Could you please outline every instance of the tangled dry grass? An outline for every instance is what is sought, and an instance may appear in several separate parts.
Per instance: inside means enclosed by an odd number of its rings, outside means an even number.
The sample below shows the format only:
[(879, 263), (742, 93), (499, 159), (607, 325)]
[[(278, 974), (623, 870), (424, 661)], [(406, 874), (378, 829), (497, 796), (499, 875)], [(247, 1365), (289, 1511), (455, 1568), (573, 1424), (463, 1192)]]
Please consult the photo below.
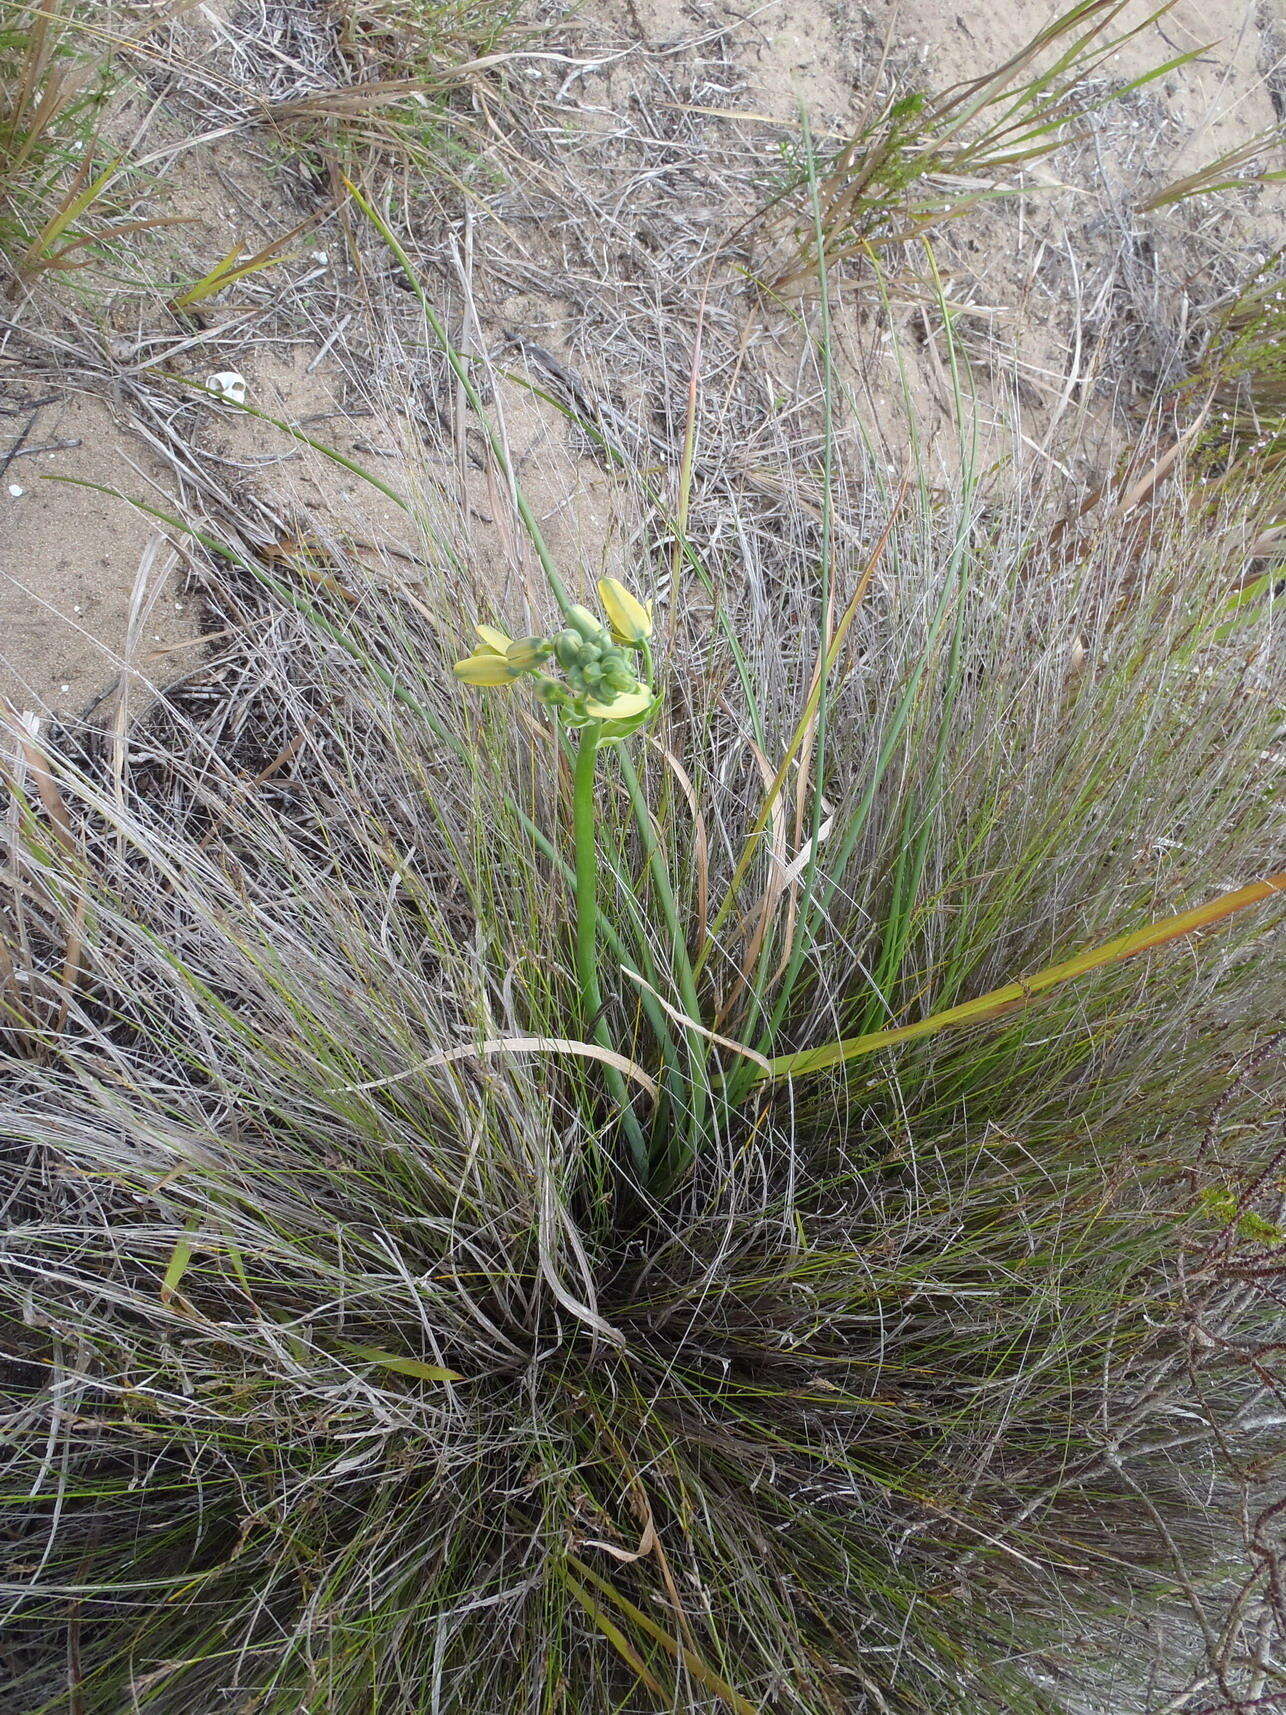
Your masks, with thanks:
[[(1129, 966), (1005, 1021), (712, 1112), (691, 1172), (659, 1200), (600, 1170), (615, 1131), (594, 1063), (551, 1052), (445, 1056), (495, 1038), (563, 1038), (576, 1009), (563, 869), (568, 784), (551, 731), (450, 685), (469, 551), (460, 520), (435, 518), (414, 581), (373, 578), (332, 543), (302, 579), (225, 534), (217, 599), (272, 641), (236, 703), (175, 699), (150, 731), (78, 752), (28, 731), (11, 832), (12, 908), (5, 1265), (9, 1485), (10, 1709), (606, 1709), (1249, 1708), (1275, 1683), (1280, 1173), (1270, 921), (1251, 918), (1146, 970)], [(850, 640), (829, 713), (825, 910), (809, 918), (788, 819), (753, 871), (770, 907), (768, 967), (806, 933), (804, 978), (775, 1038), (782, 1046), (949, 1004), (1026, 967), (1271, 868), (1275, 608), (1229, 608), (1255, 500), (1174, 486), (1055, 530), (1057, 494), (921, 488), (906, 500)], [(815, 669), (817, 520), (805, 507), (795, 526), (672, 586), (663, 611), (664, 715), (638, 763), (693, 955), (705, 951), (722, 1034), (750, 1041), (773, 996), (743, 975), (754, 911), (701, 944), (764, 794), (760, 760), (781, 755)], [(629, 956), (610, 958), (609, 1024), (627, 1055), (648, 1057), (646, 1024), (624, 962), (664, 987), (669, 953), (638, 834), (611, 783), (603, 789), (608, 911)], [(836, 495), (838, 600), (848, 593), (896, 498), (874, 470)], [(1127, 1664), (1160, 1614), (1170, 1641), (1142, 1677)]]
[[(811, 1715), (1249, 1715), (1284, 1696), (1280, 914), (1268, 906), (1003, 1015), (787, 1082), (751, 1083), (760, 1059), (932, 1014), (1095, 943), (1280, 870), (1282, 472), (1265, 448), (1210, 443), (1154, 400), (1115, 479), (1085, 494), (1073, 421), (1136, 340), (1168, 381), (1192, 356), (1128, 229), (1098, 270), (1041, 275), (1073, 308), (1075, 348), (1033, 464), (1022, 435), (982, 458), (966, 358), (987, 357), (992, 401), (1020, 383), (954, 285), (885, 277), (850, 325), (826, 291), (783, 314), (744, 282), (771, 149), (713, 113), (740, 100), (729, 30), (652, 60), (595, 129), (562, 125), (559, 102), (626, 52), (534, 37), (501, 76), (466, 5), (431, 103), (405, 106), (390, 7), (353, 0), (332, 17), (257, 0), (200, 64), (158, 47), (148, 85), (205, 127), (301, 150), (312, 216), (354, 264), (254, 273), (215, 317), (122, 323), (30, 301), (3, 349), (36, 382), (67, 377), (116, 401), (170, 480), (141, 496), (201, 588), (210, 652), (145, 713), (136, 690), (108, 722), (7, 719), (0, 1282), (7, 1509), (0, 1536), (5, 1715), (210, 1713), (804, 1711)], [(600, 777), (603, 1016), (586, 1022), (573, 966), (569, 744), (521, 700), (471, 700), (449, 676), (474, 617), (545, 631), (555, 611), (529, 548), (498, 550), (520, 482), (504, 419), (534, 397), (556, 408), (579, 461), (614, 483), (620, 567), (657, 603), (661, 714)], [(182, 366), (302, 334), (342, 366), (410, 545), (379, 554), (356, 521), (294, 505), (210, 442), (224, 421)], [(840, 377), (836, 346), (887, 347), (905, 293), (916, 299), (951, 446), (927, 449), (908, 387), (909, 451), (875, 395), (875, 359)], [(634, 1099), (635, 1121), (681, 1143), (682, 1171), (639, 1185), (600, 1063), (563, 1045), (600, 1026), (658, 1095)], [(1198, 372), (1193, 412), (1217, 380), (1266, 410), (1281, 350), (1270, 301), (1235, 377)], [(380, 208), (414, 252), (404, 268), (336, 192), (344, 168), (379, 159)], [(500, 425), (489, 447), (409, 279), (470, 339), (462, 371)], [(869, 575), (821, 704), (811, 704), (827, 639)], [(518, 176), (496, 96), (533, 117)], [(425, 187), (405, 162), (446, 161), (467, 131), (468, 164)], [(579, 597), (602, 568), (588, 552), (561, 567)], [(539, 325), (556, 285), (562, 338)]]

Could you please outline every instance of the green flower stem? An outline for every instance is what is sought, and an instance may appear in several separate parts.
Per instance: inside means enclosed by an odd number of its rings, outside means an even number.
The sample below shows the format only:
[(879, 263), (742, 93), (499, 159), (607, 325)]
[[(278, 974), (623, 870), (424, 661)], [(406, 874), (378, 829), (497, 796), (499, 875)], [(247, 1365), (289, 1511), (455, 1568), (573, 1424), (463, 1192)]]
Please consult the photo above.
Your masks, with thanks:
[(586, 1015), (596, 1021), (603, 1006), (597, 967), (597, 874), (598, 864), (595, 837), (594, 791), (599, 727), (591, 726), (583, 729), (579, 742), (573, 778), (573, 815), (576, 912), (576, 968)]
[[(676, 980), (684, 1011), (697, 1024), (701, 1023), (700, 1000), (676, 900), (667, 867), (656, 836), (651, 815), (632, 761), (623, 744), (620, 748), (620, 768), (643, 843), (652, 884), (666, 924), (674, 962)], [(708, 1094), (705, 1075), (708, 1058), (707, 1041), (698, 1031), (688, 1031), (689, 1051), (700, 1063), (700, 1074), (687, 1080), (686, 1091), (687, 1128), (691, 1137), (696, 1137), (704, 1126)], [(686, 1154), (669, 1164), (668, 1173), (673, 1174), (690, 1160), (692, 1151), (690, 1142)]]
[[(598, 976), (598, 863), (594, 791), (600, 726), (595, 723), (582, 729), (573, 775), (573, 816), (576, 919), (576, 970), (587, 1025), (599, 1047), (614, 1048), (602, 1016), (603, 1005)], [(619, 1070), (607, 1066), (605, 1076), (610, 1093), (618, 1108), (636, 1169), (644, 1183), (649, 1169), (649, 1150)]]

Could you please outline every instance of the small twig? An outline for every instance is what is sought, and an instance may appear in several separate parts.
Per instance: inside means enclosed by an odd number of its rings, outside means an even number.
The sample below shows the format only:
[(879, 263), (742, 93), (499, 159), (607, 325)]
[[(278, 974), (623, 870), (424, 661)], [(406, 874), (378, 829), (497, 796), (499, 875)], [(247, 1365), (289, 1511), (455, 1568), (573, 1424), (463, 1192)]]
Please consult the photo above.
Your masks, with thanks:
[(13, 462), (19, 456), (26, 441), (34, 425), (38, 414), (38, 410), (33, 410), (26, 423), (18, 434), (12, 447), (6, 452), (0, 465), (0, 480), (5, 475)]
[(31, 446), (17, 446), (6, 455), (5, 468), (18, 458), (78, 448), (83, 445), (82, 438), (77, 438), (54, 441)]

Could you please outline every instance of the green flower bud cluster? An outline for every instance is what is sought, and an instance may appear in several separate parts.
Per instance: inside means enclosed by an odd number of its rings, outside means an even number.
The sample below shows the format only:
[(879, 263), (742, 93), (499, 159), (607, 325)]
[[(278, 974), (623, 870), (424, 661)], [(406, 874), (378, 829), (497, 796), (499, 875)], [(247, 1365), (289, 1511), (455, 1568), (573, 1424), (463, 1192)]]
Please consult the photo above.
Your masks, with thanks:
[(572, 623), (553, 639), (553, 652), (575, 694), (608, 702), (613, 696), (635, 691), (639, 682), (636, 674), (628, 663), (623, 648), (614, 643), (609, 633), (586, 608), (576, 607), (568, 616)]
[[(495, 626), (475, 626), (483, 649), (455, 664), (455, 676), (473, 686), (500, 687), (530, 676), (538, 700), (572, 727), (601, 722), (606, 738), (623, 737), (651, 714), (655, 699), (650, 687), (641, 681), (627, 657), (626, 649), (645, 649), (651, 632), (650, 611), (613, 579), (599, 584), (611, 625), (610, 631), (588, 608), (577, 605), (567, 611), (565, 628), (549, 638), (534, 636), (513, 640)], [(542, 670), (551, 657), (564, 674), (562, 682)]]

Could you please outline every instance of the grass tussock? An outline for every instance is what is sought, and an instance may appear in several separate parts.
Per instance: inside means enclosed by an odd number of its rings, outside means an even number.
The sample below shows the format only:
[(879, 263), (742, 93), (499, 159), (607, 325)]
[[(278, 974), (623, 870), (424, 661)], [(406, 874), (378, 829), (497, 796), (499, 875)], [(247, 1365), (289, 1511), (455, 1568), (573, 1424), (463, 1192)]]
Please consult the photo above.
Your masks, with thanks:
[[(23, 727), (10, 746), (3, 1302), (10, 1507), (2, 1555), (14, 1712), (340, 1711), (1040, 1711), (1148, 1709), (1194, 1685), (1220, 1711), (1282, 1688), (1264, 1641), (1282, 1621), (1270, 1506), (1284, 1414), (1276, 1357), (1282, 1276), (1270, 902), (1155, 957), (1102, 969), (971, 1030), (943, 1031), (794, 1080), (760, 1078), (761, 1060), (931, 1014), (1275, 870), (1279, 610), (1233, 599), (1264, 497), (1223, 487), (1214, 508), (1178, 480), (1060, 527), (1061, 497), (1027, 479), (892, 492), (867, 468), (732, 552), (671, 527), (678, 569), (656, 611), (656, 717), (599, 761), (594, 798), (599, 1002), (587, 1015), (572, 859), (576, 745), (516, 687), (475, 694), (451, 680), (466, 613), (537, 634), (558, 623), (556, 600), (534, 584), (502, 614), (474, 587), (461, 521), (428, 518), (417, 580), (375, 578), (332, 548), (293, 572), (216, 533), (223, 603), (272, 627), (249, 701), (82, 746)], [(1160, 1678), (1130, 1671), (1155, 1614), (1170, 1617)], [(600, 1034), (655, 1093), (583, 1051)]]
[(339, 0), (305, 29), (305, 58), (318, 60), (314, 79), (297, 90), (281, 92), (266, 103), (264, 118), (281, 137), (324, 162), (335, 186), (346, 173), (369, 182), (378, 167), (415, 168), (428, 179), (461, 188), (488, 131), (498, 132), (506, 102), (505, 73), (540, 41), (541, 31), (524, 22), (519, 4), (474, 0)]
[[(1029, 169), (1080, 136), (1091, 114), (1167, 75), (1193, 56), (1183, 53), (1127, 82), (1112, 76), (1112, 64), (1121, 48), (1170, 11), (1173, 0), (1141, 19), (1129, 12), (1127, 0), (1079, 0), (1032, 35), (1015, 54), (982, 76), (939, 92), (898, 88), (873, 104), (856, 134), (814, 160), (810, 147), (791, 187), (775, 200), (794, 210), (793, 225), (766, 271), (770, 291), (792, 293), (814, 289), (821, 260), (829, 267), (856, 258), (871, 258), (925, 239), (988, 200), (1015, 194)], [(1234, 160), (1230, 157), (1184, 185), (1171, 187), (1171, 201), (1217, 182), (1236, 166), (1265, 154), (1272, 142), (1264, 137)], [(895, 25), (890, 22), (880, 73), (895, 44)]]
[(1188, 392), (1210, 410), (1201, 438), (1201, 451), (1211, 475), (1221, 476), (1230, 469), (1234, 473), (1252, 459), (1262, 471), (1270, 491), (1279, 482), (1286, 459), (1286, 252), (1278, 251), (1268, 258), (1225, 302), (1214, 319), (1207, 347), (1189, 383)]
[(166, 11), (141, 20), (80, 0), (5, 0), (0, 6), (0, 261), (7, 276), (6, 296), (14, 300), (41, 277), (80, 277), (87, 271), (114, 276), (134, 238), (183, 221), (153, 213), (147, 204), (152, 178), (138, 167), (122, 127), (114, 137), (106, 121), (127, 80), (131, 55), (146, 47)]

